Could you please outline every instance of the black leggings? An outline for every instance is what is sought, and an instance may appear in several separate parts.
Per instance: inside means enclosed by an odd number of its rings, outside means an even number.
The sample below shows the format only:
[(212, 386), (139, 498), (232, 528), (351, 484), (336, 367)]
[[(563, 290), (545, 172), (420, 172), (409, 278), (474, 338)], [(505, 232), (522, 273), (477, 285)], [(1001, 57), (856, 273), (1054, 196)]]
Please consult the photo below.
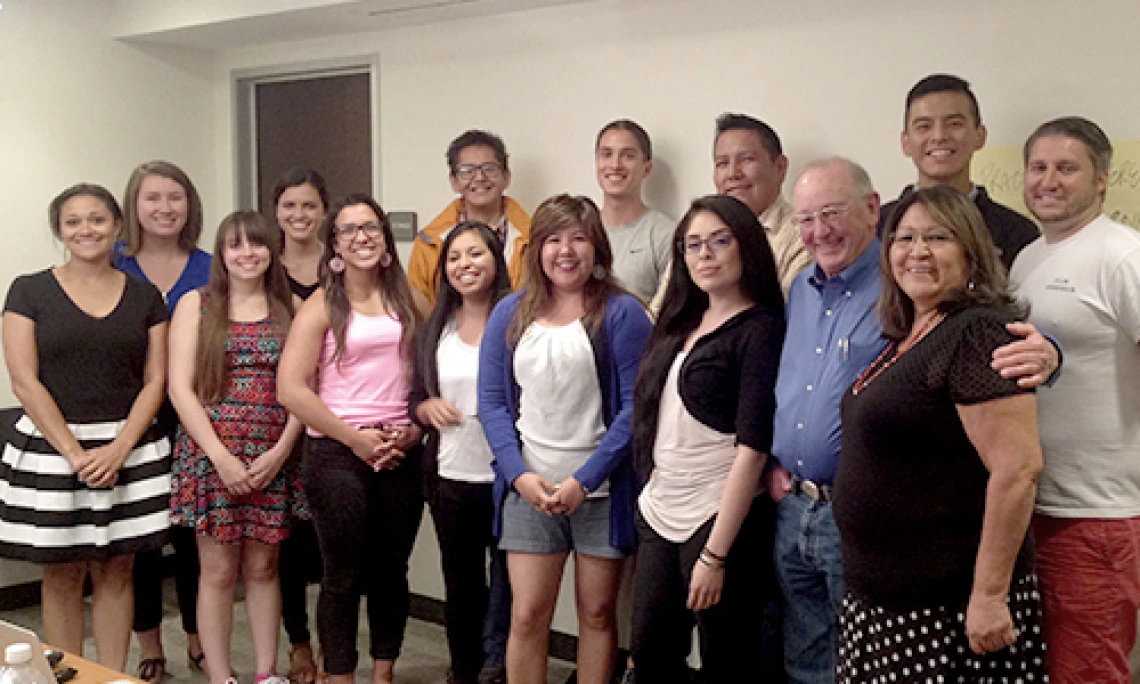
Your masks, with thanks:
[[(144, 632), (158, 628), (161, 624), (163, 608), (163, 558), (161, 549), (136, 554), (132, 574), (134, 590), (134, 608), (133, 631)], [(174, 526), (170, 528), (170, 540), (174, 550), (175, 584), (176, 594), (184, 632), (189, 635), (198, 633), (196, 618), (196, 606), (199, 578), (199, 562), (194, 530), (188, 527)]]
[(492, 525), (494, 510), (491, 483), (479, 484), (439, 478), (439, 496), (431, 510), (440, 549), (445, 588), (445, 621), (452, 673), (459, 684), (475, 683), (484, 660), (483, 640), (489, 595), (487, 566), (488, 550), (495, 551)]
[[(134, 597), (133, 631), (144, 632), (158, 628), (161, 624), (163, 607), (163, 561), (161, 549), (136, 554), (132, 574)], [(170, 541), (174, 549), (175, 581), (176, 592), (183, 628), (186, 634), (197, 634), (196, 607), (200, 572), (197, 546), (193, 528), (172, 526), (170, 530)], [(177, 424), (177, 416), (169, 400), (164, 400), (155, 419), (174, 448)]]
[(303, 478), (323, 559), (323, 576), (317, 610), (317, 624), (326, 670), (331, 676), (354, 673), (358, 658), (356, 647), (360, 598), (366, 595), (372, 659), (393, 660), (399, 655), (409, 610), (408, 563), (423, 512), (420, 449), (412, 449), (398, 468), (376, 472), (353, 454), (347, 446), (333, 439), (309, 437), (306, 441)]
[(694, 623), (698, 627), (703, 682), (760, 681), (773, 684), (784, 681), (782, 645), (779, 639), (780, 614), (772, 560), (774, 513), (772, 502), (765, 496), (756, 499), (728, 553), (721, 601), (708, 609), (694, 612), (686, 607), (693, 566), (711, 531), (714, 519), (705, 523), (686, 541), (678, 544), (664, 539), (648, 526), (639, 513), (636, 518), (639, 541), (635, 575), (631, 646), (638, 681), (653, 684), (689, 683), (687, 663)]
[[(290, 645), (308, 644), (311, 640), (307, 607), (307, 586), (313, 582), (319, 582), (322, 575), (321, 556), (314, 526), (311, 520), (294, 519), (291, 524), (290, 535), (280, 544), (279, 561), (279, 582), (280, 586), (282, 619)], [(289, 461), (303, 468), (304, 443), (306, 436), (302, 435), (295, 443)]]
[(289, 536), (280, 544), (279, 565), (279, 579), (282, 601), (282, 619), (290, 645), (306, 644), (311, 641), (307, 608), (307, 587), (310, 582), (319, 581), (321, 576), (321, 556), (314, 526), (310, 520), (293, 520)]

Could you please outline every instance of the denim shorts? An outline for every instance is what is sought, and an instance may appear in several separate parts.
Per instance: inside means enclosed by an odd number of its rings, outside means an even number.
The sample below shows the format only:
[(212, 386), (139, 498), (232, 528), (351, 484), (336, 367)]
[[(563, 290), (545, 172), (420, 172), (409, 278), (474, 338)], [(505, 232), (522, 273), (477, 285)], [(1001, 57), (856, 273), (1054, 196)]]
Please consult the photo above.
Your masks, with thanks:
[(508, 492), (502, 507), (502, 531), (499, 547), (503, 551), (548, 554), (560, 554), (572, 551), (587, 556), (610, 559), (624, 558), (627, 554), (611, 546), (609, 542), (610, 524), (610, 500), (609, 496), (586, 499), (572, 515), (561, 514), (547, 515), (539, 512), (513, 489)]

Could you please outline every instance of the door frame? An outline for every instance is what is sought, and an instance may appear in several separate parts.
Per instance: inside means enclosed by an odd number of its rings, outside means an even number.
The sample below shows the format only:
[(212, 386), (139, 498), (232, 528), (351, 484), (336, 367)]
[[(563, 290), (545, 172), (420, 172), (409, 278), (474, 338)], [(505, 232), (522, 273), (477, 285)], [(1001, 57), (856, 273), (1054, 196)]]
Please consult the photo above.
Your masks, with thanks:
[(279, 64), (231, 71), (231, 84), (234, 124), (233, 129), (234, 206), (244, 209), (256, 209), (258, 202), (257, 169), (258, 165), (257, 142), (255, 134), (257, 123), (257, 107), (256, 88), (259, 84), (306, 80), (347, 75), (367, 74), (369, 78), (369, 92), (372, 188), (372, 195), (381, 202), (379, 111), (379, 53), (365, 55)]

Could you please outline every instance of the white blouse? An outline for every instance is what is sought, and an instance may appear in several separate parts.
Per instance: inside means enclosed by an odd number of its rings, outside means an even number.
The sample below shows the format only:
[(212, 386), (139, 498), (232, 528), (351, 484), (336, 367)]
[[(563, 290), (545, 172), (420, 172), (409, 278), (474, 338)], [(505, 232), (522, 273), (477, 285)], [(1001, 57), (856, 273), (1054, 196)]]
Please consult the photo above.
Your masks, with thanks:
[(736, 453), (735, 435), (722, 433), (698, 421), (685, 407), (679, 393), (679, 377), (681, 367), (687, 354), (683, 352), (678, 354), (669, 371), (660, 401), (657, 434), (653, 450), (655, 467), (650, 479), (638, 499), (639, 509), (647, 524), (659, 535), (670, 542), (683, 543), (717, 512)]
[(463, 416), (461, 424), (445, 426), (441, 431), (438, 458), (438, 473), (442, 478), (472, 483), (491, 483), (494, 479), (491, 463), (493, 456), (477, 414), (477, 374), (479, 362), (479, 348), (462, 342), (453, 318), (441, 332), (436, 355), (440, 396), (456, 406)]
[[(587, 333), (580, 320), (561, 327), (547, 327), (533, 322), (524, 332), (515, 350), (514, 359), (515, 376), (520, 388), (519, 415), (516, 426), (520, 436), (522, 457), (527, 468), (556, 484), (573, 475), (591, 456), (605, 433), (602, 399), (592, 347)], [(608, 482), (589, 495), (593, 497), (608, 495)]]

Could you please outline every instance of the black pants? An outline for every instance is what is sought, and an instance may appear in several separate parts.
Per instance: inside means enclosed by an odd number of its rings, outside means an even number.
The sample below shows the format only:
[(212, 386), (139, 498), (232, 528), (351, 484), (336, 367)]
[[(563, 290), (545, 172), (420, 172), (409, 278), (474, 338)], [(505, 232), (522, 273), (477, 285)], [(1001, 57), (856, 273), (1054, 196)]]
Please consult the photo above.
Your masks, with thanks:
[(292, 524), (289, 537), (281, 543), (279, 558), (279, 579), (282, 601), (282, 618), (289, 643), (293, 645), (309, 643), (311, 639), (307, 609), (307, 587), (310, 582), (320, 581), (321, 574), (321, 557), (315, 529), (311, 520), (295, 520)]
[(420, 449), (411, 450), (399, 468), (375, 472), (339, 441), (326, 438), (308, 438), (306, 442), (303, 477), (323, 560), (323, 577), (317, 611), (317, 625), (327, 673), (334, 675), (354, 673), (358, 657), (356, 646), (360, 598), (366, 595), (372, 659), (394, 660), (400, 652), (409, 608), (408, 562), (422, 516), (423, 504), (420, 482)]
[[(478, 484), (440, 478), (437, 499), (431, 510), (440, 549), (446, 596), (445, 621), (452, 670), (456, 684), (474, 684), (484, 661), (502, 662), (505, 654), (505, 639), (509, 630), (509, 592), (504, 606), (499, 593), (491, 607), (499, 617), (505, 610), (506, 622), (489, 616), (488, 551), (498, 554), (492, 531), (494, 508), (491, 483)], [(502, 652), (496, 645), (501, 642)]]
[(637, 520), (639, 542), (635, 576), (631, 647), (639, 684), (689, 684), (689, 672), (686, 661), (690, 648), (693, 625), (697, 625), (700, 645), (702, 682), (783, 682), (782, 647), (778, 638), (780, 625), (778, 598), (771, 559), (775, 513), (770, 500), (763, 496), (755, 503), (737, 535), (727, 559), (721, 601), (707, 610), (693, 612), (686, 607), (693, 566), (711, 531), (714, 520), (708, 521), (684, 543), (669, 542), (651, 529), (638, 513)]
[[(309, 583), (318, 582), (322, 576), (320, 552), (315, 530), (311, 520), (292, 520), (290, 535), (280, 544), (279, 559), (279, 581), (281, 596), (282, 620), (290, 645), (306, 644), (311, 641), (307, 608), (307, 588)], [(303, 467), (305, 434), (295, 442), (288, 464)]]
[[(134, 632), (145, 632), (159, 627), (162, 619), (163, 603), (163, 561), (161, 549), (136, 554), (132, 574), (134, 593), (134, 607), (133, 628)], [(196, 607), (200, 569), (194, 530), (187, 527), (175, 526), (170, 529), (170, 540), (174, 550), (175, 580), (176, 593), (183, 629), (186, 634), (197, 634)]]

